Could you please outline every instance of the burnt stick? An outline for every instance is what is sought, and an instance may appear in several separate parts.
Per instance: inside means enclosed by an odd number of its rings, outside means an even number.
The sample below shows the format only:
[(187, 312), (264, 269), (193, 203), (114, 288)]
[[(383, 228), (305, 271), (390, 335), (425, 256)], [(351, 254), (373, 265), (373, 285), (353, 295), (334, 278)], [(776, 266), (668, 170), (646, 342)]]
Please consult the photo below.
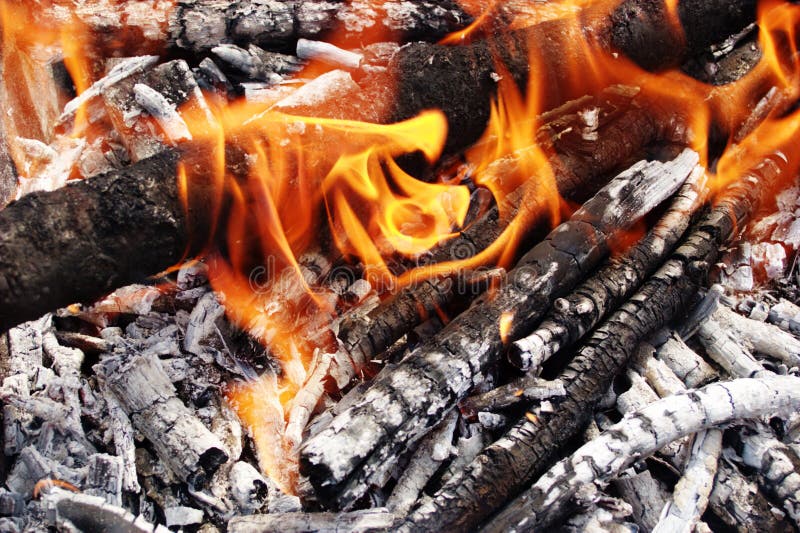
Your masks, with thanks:
[[(593, 333), (559, 377), (564, 382), (567, 394), (552, 414), (534, 412), (536, 416), (523, 418), (496, 442), (485, 449), (467, 468), (459, 483), (443, 486), (430, 502), (416, 510), (407, 521), (407, 530), (422, 530), (432, 525), (446, 529), (470, 528), (479, 524), (544, 471), (556, 457), (559, 449), (583, 428), (615, 376), (622, 371), (640, 342), (669, 322), (679, 310), (686, 308), (703, 283), (708, 270), (718, 255), (719, 247), (730, 241), (754, 212), (762, 191), (768, 189), (785, 169), (785, 159), (774, 155), (728, 187), (711, 210), (693, 226), (689, 235), (659, 270), (647, 280), (638, 292)], [(522, 511), (523, 502), (515, 501), (503, 510), (503, 516), (511, 517)]]
[(478, 299), (471, 308), (449, 323), (444, 330), (421, 343), (398, 364), (385, 367), (359, 399), (348, 409), (337, 416), (328, 428), (307, 441), (301, 453), (301, 471), (309, 477), (318, 494), (330, 506), (346, 508), (362, 495), (370, 478), (408, 445), (414, 442), (440, 421), (483, 377), (489, 366), (495, 361), (507, 338), (513, 340), (528, 332), (546, 312), (553, 300), (571, 289), (602, 260), (615, 233), (626, 228), (675, 191), (693, 170), (698, 162), (698, 155), (688, 150), (669, 163), (639, 162), (613, 180), (564, 223), (551, 232), (545, 240), (526, 253), (497, 290)]

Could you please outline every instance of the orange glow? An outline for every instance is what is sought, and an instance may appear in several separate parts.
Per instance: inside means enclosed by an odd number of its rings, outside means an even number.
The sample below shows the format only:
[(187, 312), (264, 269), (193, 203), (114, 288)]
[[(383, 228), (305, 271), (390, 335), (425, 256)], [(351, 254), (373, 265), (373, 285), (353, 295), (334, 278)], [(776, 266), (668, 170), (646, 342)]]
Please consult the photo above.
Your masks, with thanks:
[[(702, 165), (715, 170), (707, 185), (715, 193), (768, 156), (787, 158), (794, 169), (798, 163), (788, 147), (800, 130), (800, 111), (784, 116), (800, 94), (796, 29), (800, 20), (800, 6), (777, 0), (758, 1), (758, 42), (764, 57), (751, 72), (733, 84), (716, 88), (698, 81), (677, 69), (649, 73), (599, 40), (598, 25), (619, 2), (615, 0), (578, 0), (530, 1), (464, 0), (461, 5), (475, 18), (470, 26), (445, 38), (441, 43), (458, 47), (491, 36), (500, 40), (520, 38), (514, 31), (544, 23), (558, 23), (558, 31), (544, 39), (534, 30), (527, 44), (529, 79), (515, 80), (497, 49), (492, 79), (497, 85), (484, 134), (465, 154), (461, 172), (453, 179), (416, 176), (417, 166), (436, 171), (447, 135), (447, 119), (435, 108), (396, 124), (377, 124), (353, 119), (342, 102), (348, 80), (357, 91), (362, 78), (339, 71), (343, 97), (313, 99), (293, 107), (278, 99), (257, 103), (208, 96), (210, 109), (190, 103), (179, 110), (191, 133), (176, 175), (179, 195), (193, 234), (188, 256), (201, 255), (207, 259), (212, 287), (222, 296), (229, 318), (260, 341), (280, 364), (280, 370), (231, 387), (227, 398), (253, 436), (262, 470), (284, 491), (294, 493), (297, 481), (297, 451), (287, 442), (286, 425), (291, 402), (308, 379), (315, 353), (330, 354), (341, 348), (328, 324), (345, 307), (333, 290), (309, 276), (299, 257), (317, 250), (333, 264), (352, 266), (379, 296), (427, 279), (483, 267), (512, 267), (523, 238), (539, 225), (554, 227), (573, 206), (559, 196), (554, 141), (539, 132), (543, 113), (567, 100), (597, 94), (613, 85), (624, 85), (637, 92), (636, 105), (646, 107), (665, 132), (662, 140), (688, 145), (700, 153)], [(44, 24), (26, 3), (0, 0), (4, 80), (25, 80), (43, 49), (62, 60), (79, 95), (88, 89), (106, 67), (93, 57), (93, 37), (66, 6), (60, 24)], [(470, 187), (490, 192), (499, 212), (500, 235), (487, 247), (466, 258), (413, 267), (428, 252), (447, 245), (469, 227)], [(334, 31), (324, 39), (345, 48), (388, 39), (381, 24), (358, 35), (353, 31)], [(313, 61), (276, 94), (293, 96), (336, 67)], [(752, 112), (753, 103), (773, 88), (783, 101), (740, 136), (736, 129)], [(91, 139), (93, 133), (86, 102), (59, 135)], [(645, 233), (644, 222), (617, 236), (613, 252), (625, 250)], [(723, 155), (708, 152), (711, 124), (731, 136)], [(52, 124), (37, 124), (24, 135), (49, 145), (55, 135)], [(604, 116), (590, 109), (578, 138), (588, 142)], [(513, 309), (501, 315), (497, 328), (504, 343), (512, 339)], [(12, 117), (2, 114), (6, 132), (16, 132), (27, 117), (12, 105)], [(373, 120), (386, 118), (392, 102), (369, 102)], [(680, 28), (678, 0), (664, 0), (670, 23)], [(24, 151), (11, 142), (12, 155), (23, 169)], [(435, 312), (447, 323), (444, 309)]]
[(508, 335), (513, 322), (514, 312), (506, 311), (501, 314), (499, 321), (499, 331), (501, 339), (503, 344), (507, 344), (508, 340)]

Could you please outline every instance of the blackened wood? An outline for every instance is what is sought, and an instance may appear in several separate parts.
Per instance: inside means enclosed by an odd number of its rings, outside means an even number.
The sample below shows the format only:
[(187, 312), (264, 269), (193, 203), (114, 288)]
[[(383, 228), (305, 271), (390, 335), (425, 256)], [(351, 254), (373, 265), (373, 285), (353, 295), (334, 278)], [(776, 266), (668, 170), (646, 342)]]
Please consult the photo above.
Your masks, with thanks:
[(422, 506), (408, 518), (406, 528), (415, 532), (433, 526), (448, 529), (474, 528), (546, 469), (557, 455), (559, 449), (582, 430), (616, 375), (623, 370), (639, 343), (672, 319), (679, 310), (687, 308), (718, 254), (719, 247), (729, 241), (748, 219), (758, 202), (760, 193), (769, 187), (785, 169), (785, 159), (775, 156), (766, 160), (726, 189), (712, 210), (693, 226), (688, 238), (675, 251), (667, 262), (641, 287), (639, 291), (590, 336), (577, 355), (560, 375), (568, 394), (553, 413), (534, 412), (535, 416), (523, 418), (500, 439), (486, 449), (471, 463), (458, 484), (444, 485), (429, 503)]
[(670, 163), (640, 162), (621, 174), (524, 256), (496, 291), (476, 301), (470, 309), (460, 315), (438, 334), (422, 342), (401, 363), (384, 368), (361, 398), (332, 422), (331, 426), (306, 442), (301, 455), (301, 471), (309, 477), (318, 494), (328, 505), (346, 508), (362, 495), (370, 478), (388, 464), (390, 459), (437, 424), (473, 387), (481, 382), (488, 367), (495, 361), (507, 338), (514, 340), (533, 327), (546, 311), (553, 299), (569, 290), (607, 254), (610, 240), (615, 232), (623, 230), (675, 191), (697, 165), (697, 154), (687, 150)]
[(50, 310), (80, 301), (93, 300), (117, 287), (140, 281), (178, 262), (186, 250), (187, 242), (184, 212), (178, 197), (176, 174), (177, 153), (165, 152), (124, 169), (72, 184), (55, 191), (29, 194), (0, 211), (0, 331), (37, 317)]
[(269, 0), (224, 2), (216, 0), (186, 0), (178, 2), (170, 20), (168, 41), (176, 46), (197, 53), (225, 42), (247, 45), (254, 44), (267, 48), (278, 48), (290, 46), (300, 38), (315, 39), (323, 38), (333, 30), (342, 28), (336, 35), (338, 41), (357, 45), (366, 44), (371, 40), (436, 40), (469, 24), (473, 19), (453, 0), (438, 2), (427, 0), (391, 0), (380, 2), (346, 2), (339, 0), (319, 2), (305, 0)]
[[(636, 89), (613, 86), (596, 97), (585, 97), (554, 109), (542, 117), (545, 122), (538, 133), (539, 140), (551, 149), (550, 163), (560, 195), (574, 202), (583, 199), (587, 190), (597, 189), (597, 179), (633, 157), (644, 147), (663, 135), (669, 124), (659, 124), (643, 100), (638, 99)], [(469, 281), (460, 276), (448, 276), (414, 284), (392, 295), (367, 314), (360, 314), (344, 320), (340, 327), (339, 337), (355, 361), (367, 361), (380, 354), (411, 329), (447, 306), (457, 297), (463, 298), (469, 295)], [(456, 237), (431, 251), (428, 259), (433, 263), (470, 258), (485, 249), (500, 236), (512, 217), (519, 216), (523, 220), (531, 214), (545, 213), (544, 198), (526, 198), (522, 187), (504, 199), (508, 217), (502, 218), (496, 204)], [(519, 173), (518, 164), (527, 154), (517, 152), (492, 163), (486, 171), (484, 178), (494, 177), (499, 181)], [(584, 113), (597, 110), (597, 123), (589, 138), (581, 134)], [(536, 228), (532, 222), (529, 229), (523, 228), (529, 234)]]
[(571, 294), (557, 303), (534, 333), (512, 344), (508, 358), (514, 365), (525, 370), (537, 368), (553, 354), (572, 345), (633, 294), (643, 281), (658, 268), (689, 226), (694, 213), (700, 206), (704, 198), (705, 181), (702, 177), (705, 169), (698, 168), (694, 179), (689, 179), (675, 198), (662, 219), (635, 245), (621, 256), (610, 259), (607, 265), (581, 285)]
[(383, 509), (379, 508), (345, 513), (311, 513), (293, 512), (234, 517), (228, 525), (228, 531), (232, 533), (251, 533), (279, 531), (289, 533), (356, 531), (362, 532), (375, 531), (385, 531), (390, 530), (396, 516)]

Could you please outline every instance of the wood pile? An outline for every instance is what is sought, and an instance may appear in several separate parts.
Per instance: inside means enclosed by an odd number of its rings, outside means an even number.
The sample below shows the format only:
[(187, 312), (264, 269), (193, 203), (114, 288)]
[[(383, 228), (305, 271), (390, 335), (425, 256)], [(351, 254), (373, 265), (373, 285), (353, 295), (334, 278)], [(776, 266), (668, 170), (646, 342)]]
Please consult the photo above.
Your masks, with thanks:
[[(68, 12), (96, 75), (79, 91), (57, 46), (27, 47), (4, 38), (0, 100), (9, 117), (0, 125), (0, 236), (0, 387), (2, 431), (0, 462), (0, 531), (421, 531), (539, 531), (791, 531), (800, 527), (800, 300), (797, 260), (800, 243), (800, 166), (791, 136), (780, 137), (771, 129), (796, 127), (800, 69), (785, 68), (781, 80), (767, 65), (753, 0), (682, 0), (675, 9), (655, 1), (590, 2), (576, 16), (514, 26), (525, 2), (494, 3), (483, 16), (452, 1), (316, 2), (293, 0), (153, 2), (147, 10), (135, 2), (6, 0), (0, 7), (35, 27), (61, 24)], [(470, 195), (464, 223), (420, 258), (393, 256), (388, 269), (399, 278), (419, 267), (484, 257), (479, 268), (444, 269), (400, 288), (380, 286), (363, 262), (326, 234), (282, 273), (259, 266), (250, 273), (251, 303), (260, 313), (244, 321), (235, 295), (219, 289), (216, 273), (232, 251), (224, 241), (237, 209), (235, 188), (220, 190), (207, 160), (211, 145), (197, 136), (196, 116), (211, 126), (223, 121), (219, 110), (236, 99), (292, 116), (392, 124), (438, 108), (448, 123), (441, 158), (432, 163), (412, 153), (398, 163), (426, 182), (463, 179)], [(526, 118), (532, 145), (496, 156), (476, 177), (465, 153), (482, 143), (504, 83), (522, 87), (540, 70), (542, 114)], [(636, 62), (642, 81), (575, 88), (571, 74), (594, 68), (586, 55), (561, 45), (588, 34), (601, 49)], [(696, 113), (653, 91), (647, 72), (681, 68), (708, 101), (709, 133), (699, 144)], [(536, 150), (550, 170), (560, 220), (552, 222), (552, 197), (531, 192), (540, 172), (496, 198), (485, 184), (510, 182)], [(287, 142), (336, 146), (337, 137), (299, 121), (285, 123)], [(299, 336), (312, 358), (283, 361), (276, 347), (282, 334)], [(225, 147), (229, 173), (241, 180), (255, 158), (233, 144)], [(514, 248), (498, 251), (494, 246), (518, 220)], [(480, 29), (456, 44), (440, 41), (474, 23)], [(779, 44), (798, 62), (794, 33)], [(723, 168), (735, 169), (726, 183), (714, 181)]]

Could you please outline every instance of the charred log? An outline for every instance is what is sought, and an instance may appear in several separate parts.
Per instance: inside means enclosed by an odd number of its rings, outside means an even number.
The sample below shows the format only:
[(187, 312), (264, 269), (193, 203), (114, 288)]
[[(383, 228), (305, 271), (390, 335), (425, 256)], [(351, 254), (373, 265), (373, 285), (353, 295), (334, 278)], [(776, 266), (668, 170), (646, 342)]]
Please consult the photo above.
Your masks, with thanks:
[(140, 281), (178, 262), (187, 249), (186, 225), (184, 212), (178, 197), (176, 176), (177, 153), (165, 152), (123, 170), (69, 185), (56, 191), (32, 193), (13, 203), (0, 212), (0, 330), (37, 317), (50, 310), (73, 302), (95, 299), (117, 287)]
[(708, 385), (689, 394), (676, 395), (657, 401), (617, 424), (603, 434), (551, 468), (534, 486), (518, 498), (489, 524), (483, 531), (530, 531), (543, 527), (563, 511), (563, 507), (581, 484), (614, 477), (621, 469), (638, 457), (646, 457), (669, 442), (701, 430), (739, 419), (752, 419), (760, 416), (788, 413), (797, 408), (800, 398), (797, 391), (797, 377), (774, 377), (759, 379), (744, 379)]
[(561, 375), (567, 394), (553, 414), (534, 412), (534, 416), (523, 418), (503, 437), (483, 451), (469, 467), (457, 485), (446, 485), (439, 490), (432, 501), (420, 507), (407, 521), (408, 530), (422, 530), (434, 524), (438, 527), (469, 528), (478, 524), (504, 503), (508, 496), (516, 494), (548, 466), (559, 448), (581, 430), (613, 379), (622, 370), (638, 344), (671, 320), (680, 309), (688, 307), (710, 265), (714, 263), (719, 247), (730, 240), (754, 210), (761, 192), (771, 184), (783, 170), (783, 158), (775, 157), (767, 160), (727, 189), (715, 207), (696, 224), (686, 240), (632, 298), (610, 317), (589, 339)]
[[(526, 254), (509, 274), (508, 280), (490, 296), (477, 300), (472, 308), (455, 319), (441, 332), (422, 343), (399, 364), (386, 367), (359, 400), (336, 418), (329, 428), (307, 441), (301, 456), (301, 467), (322, 497), (332, 506), (347, 508), (363, 493), (368, 479), (400, 451), (435, 425), (481, 380), (488, 366), (495, 360), (507, 338), (516, 339), (545, 313), (553, 299), (572, 287), (606, 255), (609, 242), (615, 232), (628, 226), (672, 193), (696, 166), (697, 155), (686, 151), (671, 163), (641, 162), (617, 177), (541, 243)], [(428, 407), (420, 408), (423, 400)]]
[(612, 258), (607, 265), (567, 297), (559, 301), (533, 334), (517, 341), (512, 345), (509, 358), (513, 364), (525, 370), (538, 367), (558, 351), (569, 347), (600, 322), (610, 311), (615, 309), (631, 296), (641, 283), (660, 266), (664, 259), (684, 233), (704, 196), (703, 169), (698, 169), (695, 177), (687, 182), (674, 200), (667, 213), (658, 224), (633, 247), (618, 258)]

